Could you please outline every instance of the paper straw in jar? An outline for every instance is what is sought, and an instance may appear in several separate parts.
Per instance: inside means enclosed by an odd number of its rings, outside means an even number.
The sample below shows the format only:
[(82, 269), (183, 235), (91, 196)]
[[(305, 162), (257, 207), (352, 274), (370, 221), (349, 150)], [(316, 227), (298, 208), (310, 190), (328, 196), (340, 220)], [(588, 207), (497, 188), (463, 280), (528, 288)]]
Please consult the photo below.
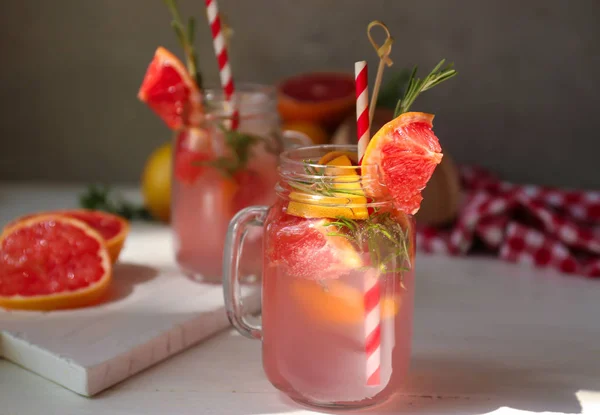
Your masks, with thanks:
[(355, 62), (355, 79), (356, 101), (357, 139), (358, 137), (358, 159), (360, 164), (364, 155), (365, 150), (368, 144), (370, 137), (369, 103), (368, 80), (368, 67), (366, 61)]
[[(205, 0), (208, 20), (210, 26), (213, 39), (213, 45), (219, 68), (220, 79), (226, 101), (233, 106), (232, 97), (235, 91), (234, 82), (228, 56), (226, 41), (223, 33), (223, 29), (216, 0)], [(239, 113), (237, 108), (232, 108), (231, 130), (237, 129), (239, 122)]]
[(364, 301), (365, 317), (364, 323), (365, 335), (366, 371), (366, 382), (367, 386), (375, 386), (380, 384), (381, 352), (381, 312), (380, 308), (381, 292), (379, 273), (373, 270), (365, 273), (365, 284), (363, 297)]

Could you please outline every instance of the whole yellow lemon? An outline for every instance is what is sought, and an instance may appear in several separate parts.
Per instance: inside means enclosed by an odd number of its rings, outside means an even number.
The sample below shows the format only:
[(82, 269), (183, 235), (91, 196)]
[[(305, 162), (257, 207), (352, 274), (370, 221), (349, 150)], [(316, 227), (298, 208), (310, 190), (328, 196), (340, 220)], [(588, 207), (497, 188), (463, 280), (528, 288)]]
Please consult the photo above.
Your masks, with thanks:
[(146, 162), (142, 176), (142, 191), (144, 202), (146, 207), (153, 217), (167, 223), (170, 219), (171, 178), (171, 143), (166, 143), (152, 152)]

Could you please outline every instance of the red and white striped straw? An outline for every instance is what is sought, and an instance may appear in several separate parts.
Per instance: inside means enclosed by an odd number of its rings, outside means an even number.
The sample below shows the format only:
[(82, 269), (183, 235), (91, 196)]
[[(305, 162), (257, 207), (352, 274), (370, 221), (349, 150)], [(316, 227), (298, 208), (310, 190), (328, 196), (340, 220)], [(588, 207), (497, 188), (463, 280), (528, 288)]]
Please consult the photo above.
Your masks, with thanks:
[(374, 275), (368, 272), (365, 276), (364, 306), (365, 310), (365, 320), (364, 324), (366, 340), (365, 342), (366, 362), (366, 372), (367, 386), (375, 386), (380, 384), (381, 350), (381, 321), (380, 302), (381, 294), (380, 279), (378, 273), (374, 271)]
[[(365, 284), (363, 297), (365, 312), (364, 327), (365, 331), (366, 377), (368, 386), (375, 386), (380, 384), (381, 350), (381, 336), (380, 293), (379, 275), (368, 272), (365, 276)], [(368, 93), (368, 67), (366, 61), (355, 62), (356, 113), (357, 121), (358, 155), (359, 164), (361, 163), (370, 138), (369, 98)]]
[(369, 103), (368, 80), (368, 67), (366, 61), (360, 61), (355, 63), (355, 78), (356, 100), (357, 133), (358, 143), (358, 159), (360, 164), (364, 155), (365, 150), (368, 144), (370, 137)]
[[(215, 54), (217, 58), (220, 74), (221, 85), (223, 89), (226, 101), (232, 105), (232, 97), (235, 91), (235, 87), (229, 60), (226, 43), (222, 28), (221, 21), (216, 0), (205, 0), (208, 19), (212, 34)], [(237, 129), (239, 121), (239, 112), (233, 107), (231, 125), (231, 129)]]

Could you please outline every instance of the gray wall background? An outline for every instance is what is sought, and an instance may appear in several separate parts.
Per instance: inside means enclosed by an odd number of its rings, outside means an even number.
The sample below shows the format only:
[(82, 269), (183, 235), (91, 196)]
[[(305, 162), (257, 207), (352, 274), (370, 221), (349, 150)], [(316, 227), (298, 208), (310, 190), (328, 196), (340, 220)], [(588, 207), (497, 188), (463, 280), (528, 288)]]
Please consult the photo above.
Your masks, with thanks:
[[(235, 77), (239, 81), (273, 82), (296, 72), (319, 69), (352, 70), (354, 61), (368, 58), (374, 75), (377, 61), (364, 33), (367, 23), (375, 18), (385, 21), (396, 39), (393, 52), (394, 68), (419, 64), (424, 72), (444, 57), (455, 62), (460, 76), (422, 96), (415, 108), (437, 113), (435, 128), (444, 148), (460, 162), (478, 163), (511, 180), (583, 188), (599, 188), (600, 74), (600, 1), (594, 0), (336, 0), (220, 0), (220, 6), (235, 31), (231, 53)], [(86, 182), (137, 182), (145, 159), (154, 148), (169, 138), (169, 130), (136, 98), (136, 93), (156, 46), (163, 45), (182, 56), (169, 25), (170, 18), (161, 0), (3, 0), (0, 9), (0, 180), (32, 180)], [(202, 0), (179, 0), (184, 14), (194, 13), (200, 22), (198, 46), (202, 71), (208, 82), (219, 81)]]

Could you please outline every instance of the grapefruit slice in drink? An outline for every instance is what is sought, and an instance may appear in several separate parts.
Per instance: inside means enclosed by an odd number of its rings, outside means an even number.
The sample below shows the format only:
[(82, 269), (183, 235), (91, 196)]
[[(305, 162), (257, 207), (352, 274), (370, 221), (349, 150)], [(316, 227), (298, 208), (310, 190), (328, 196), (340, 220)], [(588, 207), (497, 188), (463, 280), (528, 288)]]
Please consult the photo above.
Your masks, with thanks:
[(297, 277), (312, 280), (319, 280), (334, 279), (351, 270), (362, 266), (363, 262), (360, 255), (346, 238), (339, 236), (332, 236), (328, 233), (337, 232), (337, 227), (328, 225), (332, 222), (328, 219), (306, 219), (289, 215), (283, 215), (278, 220), (270, 225), (266, 237), (271, 240), (264, 245), (268, 247), (266, 254), (272, 265), (283, 265), (284, 272), (291, 278)]
[(159, 47), (155, 52), (153, 59), (149, 65), (138, 93), (138, 98), (149, 106), (171, 129), (176, 130), (184, 126), (193, 125), (198, 125), (202, 119), (203, 109), (201, 95), (196, 83), (190, 75), (185, 66), (176, 56), (163, 47)]
[[(340, 324), (358, 324), (364, 321), (365, 316), (364, 295), (359, 289), (339, 280), (325, 280), (322, 285), (318, 282), (306, 279), (295, 278), (290, 283), (291, 296), (311, 318), (320, 322)], [(380, 302), (380, 314), (383, 320), (394, 316), (398, 313), (401, 306), (401, 298), (393, 293), (385, 293)]]
[(97, 210), (79, 209), (72, 209), (70, 210), (63, 210), (47, 211), (23, 216), (11, 222), (6, 228), (14, 225), (25, 220), (41, 216), (55, 215), (68, 217), (82, 221), (94, 230), (99, 233), (105, 242), (112, 264), (117, 261), (130, 229), (129, 222), (120, 216), (106, 212)]
[(187, 184), (193, 184), (202, 174), (207, 168), (201, 164), (214, 158), (210, 136), (207, 130), (200, 128), (185, 128), (178, 133), (176, 140), (174, 159), (174, 176), (179, 182)]
[(82, 307), (96, 303), (104, 297), (110, 284), (112, 271), (110, 257), (103, 238), (100, 234), (82, 221), (58, 215), (40, 215), (21, 220), (7, 227), (0, 237), (0, 299), (0, 307), (12, 309), (39, 310), (50, 310)]
[(422, 198), (421, 191), (426, 185), (443, 156), (439, 142), (432, 129), (433, 115), (419, 112), (408, 112), (401, 115), (384, 125), (371, 139), (365, 151), (362, 162), (362, 176), (366, 178), (365, 192), (369, 197), (380, 198), (389, 195), (393, 198), (396, 207), (409, 214), (415, 214), (419, 209)]

